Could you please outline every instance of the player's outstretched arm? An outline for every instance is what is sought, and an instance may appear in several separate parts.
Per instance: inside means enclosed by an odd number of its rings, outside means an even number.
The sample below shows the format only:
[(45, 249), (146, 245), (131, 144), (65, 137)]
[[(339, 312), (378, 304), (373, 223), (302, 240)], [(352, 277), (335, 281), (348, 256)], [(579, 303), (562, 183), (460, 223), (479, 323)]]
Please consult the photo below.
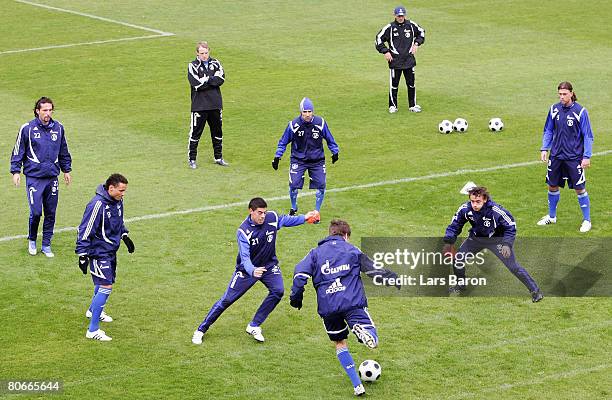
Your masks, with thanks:
[(399, 290), (400, 286), (396, 285), (392, 285), (387, 282), (396, 282), (398, 277), (396, 273), (390, 270), (383, 268), (379, 268), (375, 267), (374, 263), (365, 253), (360, 253), (359, 259), (361, 272), (365, 273), (369, 278), (373, 279), (378, 275), (387, 286), (396, 286)]
[(314, 210), (306, 213), (302, 215), (303, 214), (293, 216), (285, 215), (281, 215), (279, 218), (279, 222), (278, 226), (280, 230), (281, 227), (289, 227), (298, 226), (303, 224), (307, 222), (308, 223), (312, 224), (320, 221), (320, 215), (318, 211)]

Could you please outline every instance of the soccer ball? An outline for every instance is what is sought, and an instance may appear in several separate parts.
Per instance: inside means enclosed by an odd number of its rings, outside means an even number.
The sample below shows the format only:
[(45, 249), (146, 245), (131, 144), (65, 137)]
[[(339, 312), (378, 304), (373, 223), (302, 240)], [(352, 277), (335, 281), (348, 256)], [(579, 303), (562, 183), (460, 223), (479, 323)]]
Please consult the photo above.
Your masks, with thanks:
[(359, 369), (359, 373), (361, 380), (368, 382), (372, 382), (378, 380), (381, 375), (381, 367), (379, 363), (373, 360), (365, 360), (360, 364)]
[(502, 131), (504, 127), (504, 123), (501, 119), (496, 117), (489, 120), (489, 130), (492, 132), (498, 132)]
[(453, 126), (454, 130), (458, 132), (463, 133), (467, 131), (468, 127), (468, 123), (465, 119), (461, 118), (456, 118), (453, 124)]
[(440, 133), (445, 134), (450, 134), (453, 130), (453, 125), (451, 121), (447, 120), (443, 120), (438, 126)]

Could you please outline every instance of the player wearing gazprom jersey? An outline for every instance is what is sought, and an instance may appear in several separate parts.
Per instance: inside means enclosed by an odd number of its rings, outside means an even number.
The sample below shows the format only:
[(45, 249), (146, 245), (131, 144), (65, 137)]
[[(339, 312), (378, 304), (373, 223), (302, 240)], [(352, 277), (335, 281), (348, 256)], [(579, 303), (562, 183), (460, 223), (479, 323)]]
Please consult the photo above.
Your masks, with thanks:
[(42, 97), (35, 102), (34, 113), (35, 119), (22, 125), (17, 137), (11, 157), (10, 171), (14, 185), (19, 187), (21, 179), (20, 175), (22, 167), (26, 180), (27, 197), (30, 210), (28, 240), (29, 238), (28, 250), (30, 255), (36, 255), (37, 251), (36, 242), (40, 220), (44, 212), (42, 243), (41, 252), (48, 257), (54, 257), (51, 246), (59, 195), (58, 174), (63, 171), (66, 185), (71, 184), (71, 158), (66, 139), (63, 125), (52, 118), (54, 106), (52, 100), (47, 97)]
[(360, 274), (362, 272), (371, 277), (378, 275), (384, 278), (397, 278), (396, 273), (383, 269), (375, 269), (371, 260), (355, 246), (349, 243), (351, 232), (349, 224), (341, 220), (332, 220), (329, 229), (329, 236), (318, 243), (318, 247), (311, 250), (308, 254), (295, 268), (290, 297), (290, 305), (299, 310), (302, 306), (304, 287), (310, 277), (317, 293), (318, 313), (322, 318), (329, 338), (335, 342), (337, 357), (351, 380), (356, 396), (366, 392), (358, 376), (353, 359), (347, 347), (349, 329), (355, 334), (358, 340), (370, 348), (378, 347), (378, 339), (376, 327), (367, 310), (368, 304)]
[(276, 212), (267, 210), (267, 204), (264, 199), (258, 197), (252, 199), (249, 203), (249, 214), (237, 230), (238, 252), (235, 271), (224, 294), (212, 307), (193, 335), (191, 340), (195, 344), (201, 344), (204, 334), (221, 315), (228, 308), (251, 288), (256, 282), (261, 281), (270, 291), (256, 312), (251, 322), (247, 325), (246, 332), (259, 342), (264, 342), (261, 326), (280, 301), (284, 294), (283, 280), (276, 253), (276, 242), (277, 232), (283, 227), (291, 227), (301, 225), (308, 219), (309, 223), (315, 215), (314, 211), (301, 215), (292, 216), (284, 215), (279, 216)]
[(550, 107), (546, 120), (543, 132), (541, 152), (541, 160), (548, 163), (546, 182), (548, 186), (548, 195), (549, 213), (540, 219), (536, 225), (547, 225), (556, 223), (556, 215), (557, 207), (560, 197), (560, 187), (564, 187), (566, 179), (570, 189), (575, 189), (583, 216), (583, 221), (580, 227), (580, 232), (585, 233), (591, 229), (590, 208), (590, 200), (585, 188), (586, 182), (585, 169), (589, 167), (592, 154), (593, 134), (587, 110), (576, 102), (576, 97), (571, 82), (561, 82), (558, 86), (558, 93), (560, 102)]
[(276, 171), (288, 144), (291, 143), (291, 152), (289, 174), (289, 192), (291, 204), (290, 216), (296, 214), (298, 209), (297, 201), (298, 191), (303, 188), (305, 171), (308, 171), (310, 182), (309, 189), (316, 189), (315, 198), (315, 210), (320, 211), (324, 198), (326, 186), (326, 174), (325, 155), (323, 145), (324, 139), (332, 155), (332, 164), (337, 163), (339, 156), (339, 148), (334, 139), (325, 120), (321, 117), (314, 114), (314, 107), (312, 101), (308, 98), (303, 98), (300, 103), (300, 115), (288, 123), (283, 134), (279, 140), (272, 165)]
[(510, 212), (492, 200), (485, 187), (474, 187), (468, 191), (469, 201), (460, 206), (446, 230), (444, 238), (445, 246), (444, 253), (454, 253), (453, 245), (462, 231), (464, 225), (468, 222), (472, 225), (467, 239), (463, 242), (455, 255), (454, 272), (459, 284), (450, 288), (451, 293), (458, 293), (465, 290), (465, 263), (461, 260), (467, 260), (466, 253), (475, 255), (486, 248), (498, 257), (513, 275), (523, 283), (531, 293), (533, 302), (539, 302), (543, 297), (542, 293), (536, 283), (525, 269), (517, 262), (513, 248), (516, 234), (516, 224)]

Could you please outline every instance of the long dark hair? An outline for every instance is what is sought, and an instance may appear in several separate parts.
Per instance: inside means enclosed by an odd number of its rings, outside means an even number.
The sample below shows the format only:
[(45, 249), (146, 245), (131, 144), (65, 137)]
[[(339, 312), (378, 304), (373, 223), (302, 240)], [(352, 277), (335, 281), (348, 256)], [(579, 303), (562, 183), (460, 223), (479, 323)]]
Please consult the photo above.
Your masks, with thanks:
[(52, 108), (53, 109), (54, 109), (54, 105), (52, 100), (48, 97), (45, 97), (43, 96), (36, 101), (34, 108), (34, 116), (37, 117), (38, 117), (37, 110), (40, 110), (42, 104), (51, 104)]
[(564, 82), (559, 83), (557, 90), (561, 90), (562, 89), (568, 90), (573, 93), (571, 98), (573, 102), (577, 100), (577, 97), (573, 90), (573, 88), (572, 84), (568, 81), (564, 81)]

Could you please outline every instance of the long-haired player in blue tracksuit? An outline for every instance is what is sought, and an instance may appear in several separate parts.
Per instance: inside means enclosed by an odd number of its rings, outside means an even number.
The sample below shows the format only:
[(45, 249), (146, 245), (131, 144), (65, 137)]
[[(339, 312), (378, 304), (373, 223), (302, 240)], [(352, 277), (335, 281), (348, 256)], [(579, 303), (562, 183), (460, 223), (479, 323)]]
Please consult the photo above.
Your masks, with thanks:
[(66, 139), (63, 125), (52, 118), (54, 107), (53, 101), (47, 97), (42, 97), (36, 101), (34, 108), (34, 119), (22, 125), (19, 132), (12, 152), (10, 170), (14, 185), (19, 187), (21, 179), (20, 175), (22, 167), (26, 180), (27, 197), (30, 210), (28, 237), (29, 241), (28, 248), (29, 254), (36, 255), (37, 251), (36, 242), (40, 220), (44, 212), (42, 243), (41, 251), (48, 257), (54, 257), (51, 247), (51, 241), (53, 234), (59, 194), (58, 176), (61, 170), (64, 174), (64, 180), (67, 186), (71, 183), (71, 158)]
[(329, 229), (329, 236), (319, 242), (317, 247), (313, 249), (295, 267), (290, 297), (290, 305), (298, 310), (302, 308), (303, 295), (308, 279), (312, 279), (312, 283), (317, 293), (318, 313), (321, 317), (330, 340), (335, 343), (337, 357), (350, 379), (356, 395), (362, 395), (365, 391), (356, 370), (354, 362), (347, 346), (349, 330), (353, 332), (361, 343), (372, 349), (378, 347), (378, 337), (376, 327), (367, 310), (368, 303), (360, 274), (362, 272), (371, 277), (378, 275), (384, 278), (398, 278), (394, 272), (384, 269), (376, 269), (370, 259), (355, 246), (350, 243), (351, 228), (348, 223), (342, 220), (332, 220)]
[(236, 231), (239, 252), (237, 256), (235, 270), (224, 294), (212, 307), (194, 333), (192, 337), (192, 343), (200, 345), (203, 340), (203, 336), (224, 311), (247, 292), (254, 285), (260, 280), (270, 291), (256, 312), (252, 320), (246, 327), (246, 332), (259, 342), (265, 342), (261, 326), (268, 316), (277, 306), (284, 294), (284, 288), (282, 275), (276, 253), (276, 243), (278, 231), (284, 227), (292, 227), (301, 225), (306, 222), (313, 223), (316, 214), (313, 210), (303, 215), (290, 216), (286, 215), (278, 215), (275, 211), (267, 210), (267, 204), (263, 198), (257, 197), (250, 200), (248, 207), (249, 214)]
[[(446, 230), (444, 238), (445, 245), (444, 254), (454, 253), (454, 245), (465, 224), (469, 222), (471, 226), (468, 237), (461, 245), (455, 255), (454, 274), (460, 281), (465, 282), (466, 273), (464, 263), (456, 260), (466, 260), (466, 253), (475, 255), (484, 249), (488, 249), (499, 258), (512, 274), (522, 282), (531, 293), (533, 302), (538, 302), (543, 298), (543, 294), (536, 283), (527, 271), (517, 262), (513, 248), (516, 234), (516, 224), (513, 217), (508, 210), (493, 201), (485, 187), (473, 187), (468, 192), (469, 200), (460, 206)], [(451, 293), (459, 293), (465, 290), (465, 285), (459, 284), (450, 288)]]
[(541, 153), (541, 161), (548, 164), (546, 179), (548, 186), (548, 200), (549, 212), (538, 221), (537, 225), (543, 226), (556, 223), (557, 206), (560, 198), (560, 187), (564, 187), (567, 179), (569, 189), (575, 189), (583, 218), (579, 231), (585, 233), (591, 230), (590, 203), (589, 195), (586, 190), (586, 182), (585, 169), (589, 168), (591, 164), (590, 159), (592, 154), (593, 134), (587, 110), (583, 106), (576, 102), (577, 99), (570, 82), (561, 82), (558, 86), (558, 94), (560, 102), (551, 106), (548, 113), (543, 131)]

